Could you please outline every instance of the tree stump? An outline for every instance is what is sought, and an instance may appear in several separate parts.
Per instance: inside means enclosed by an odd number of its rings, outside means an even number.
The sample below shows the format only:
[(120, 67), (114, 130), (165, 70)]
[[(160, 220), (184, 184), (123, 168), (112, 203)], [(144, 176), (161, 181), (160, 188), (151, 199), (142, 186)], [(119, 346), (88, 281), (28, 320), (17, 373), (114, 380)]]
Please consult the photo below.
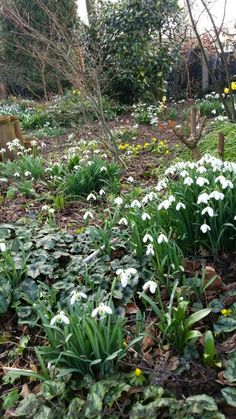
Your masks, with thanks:
[(24, 139), (23, 134), (21, 129), (19, 120), (17, 116), (11, 116), (10, 119), (10, 121), (14, 123), (15, 137), (15, 138), (19, 139), (22, 145), (24, 145)]
[(0, 116), (0, 148), (4, 148), (6, 151), (6, 157), (11, 160), (15, 159), (14, 158), (14, 154), (8, 148), (7, 143), (10, 142), (16, 138), (14, 126), (14, 123), (10, 121), (10, 116)]

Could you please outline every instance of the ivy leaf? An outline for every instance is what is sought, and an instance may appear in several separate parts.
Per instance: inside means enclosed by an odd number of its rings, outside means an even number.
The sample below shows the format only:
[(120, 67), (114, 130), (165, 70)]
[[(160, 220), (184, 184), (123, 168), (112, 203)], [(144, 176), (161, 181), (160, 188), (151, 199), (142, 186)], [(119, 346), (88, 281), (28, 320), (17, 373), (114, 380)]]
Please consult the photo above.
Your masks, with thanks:
[(226, 317), (220, 316), (216, 322), (214, 324), (214, 329), (216, 333), (224, 333), (231, 332), (235, 330), (236, 330), (236, 320), (230, 317)]
[(36, 395), (31, 393), (32, 394), (27, 395), (19, 404), (19, 405), (15, 411), (14, 415), (15, 417), (19, 417), (32, 418), (36, 413), (41, 403), (39, 399), (38, 399)]
[(236, 407), (236, 388), (234, 387), (226, 387), (220, 391), (222, 392), (222, 393), (225, 399), (230, 406)]

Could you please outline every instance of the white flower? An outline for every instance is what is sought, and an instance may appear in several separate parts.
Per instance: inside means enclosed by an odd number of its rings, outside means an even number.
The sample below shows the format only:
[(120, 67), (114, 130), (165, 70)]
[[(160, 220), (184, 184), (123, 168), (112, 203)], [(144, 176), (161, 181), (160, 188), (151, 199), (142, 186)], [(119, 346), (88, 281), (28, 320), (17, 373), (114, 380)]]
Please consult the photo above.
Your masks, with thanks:
[(100, 189), (99, 194), (101, 196), (106, 194), (105, 190), (104, 189)]
[(72, 305), (76, 302), (75, 301), (82, 299), (81, 298), (87, 299), (87, 295), (86, 294), (82, 292), (78, 292), (74, 290), (74, 291), (71, 292), (70, 304)]
[(20, 174), (17, 172), (15, 172), (14, 175), (14, 177), (20, 177)]
[(59, 314), (58, 314), (51, 319), (50, 324), (50, 325), (54, 325), (56, 323), (63, 323), (68, 325), (70, 322), (69, 318), (65, 315), (64, 311), (60, 311)]
[(32, 147), (37, 146), (37, 141), (33, 140), (30, 142), (30, 144)]
[(150, 242), (147, 247), (146, 254), (147, 255), (154, 255), (155, 254), (153, 246)]
[(225, 182), (223, 182), (221, 183), (222, 189), (226, 189), (228, 187), (231, 189), (233, 189), (233, 183), (229, 180), (226, 179)]
[(236, 214), (234, 217), (234, 220), (236, 220)]
[(180, 176), (183, 177), (187, 177), (188, 176), (188, 172), (185, 170), (184, 170), (180, 172)]
[(104, 166), (102, 166), (100, 170), (101, 172), (106, 171), (107, 171), (107, 168)]
[(146, 243), (148, 241), (153, 242), (153, 237), (149, 234), (148, 233), (144, 235), (146, 236), (143, 237), (143, 242)]
[(123, 218), (120, 219), (118, 224), (120, 225), (124, 225), (127, 226), (128, 224), (128, 223), (127, 219), (123, 217)]
[(123, 204), (123, 199), (121, 197), (117, 197), (116, 199), (115, 197), (114, 203), (119, 206)]
[(186, 177), (184, 180), (184, 184), (189, 185), (187, 186), (191, 186), (193, 182), (193, 179), (190, 177)]
[(178, 212), (181, 208), (186, 209), (186, 208), (185, 204), (184, 204), (180, 202), (178, 204), (177, 202), (176, 209)]
[(24, 173), (25, 177), (27, 177), (31, 176), (31, 172), (27, 171)]
[(213, 198), (218, 201), (219, 200), (223, 200), (224, 198), (224, 194), (222, 192), (214, 191), (210, 193), (210, 198)]
[(68, 135), (68, 141), (71, 141), (73, 138), (74, 137), (74, 133), (70, 133), (72, 134)]
[(157, 286), (157, 283), (153, 281), (149, 280), (151, 281), (147, 281), (143, 286), (143, 290), (146, 291), (149, 289), (152, 294), (155, 294)]
[(162, 234), (160, 234), (157, 240), (158, 244), (161, 244), (163, 242), (168, 243), (168, 237), (167, 239), (166, 235)]
[(96, 200), (96, 196), (92, 193), (90, 193), (87, 197), (87, 201), (92, 199), (95, 200)]
[(118, 269), (116, 272), (116, 274), (120, 277), (121, 285), (124, 287), (126, 287), (128, 284), (129, 279), (133, 276), (137, 274), (137, 270), (134, 268), (129, 268), (124, 270), (122, 269)]
[(94, 218), (92, 212), (88, 211), (86, 211), (83, 217), (84, 220), (87, 220), (89, 218), (93, 219)]
[(53, 208), (49, 208), (48, 211), (49, 214), (53, 215), (55, 213), (55, 209)]
[(215, 115), (217, 112), (214, 108), (211, 112), (211, 113)]
[(176, 199), (175, 198), (173, 195), (170, 195), (168, 199), (170, 203), (175, 202)]
[(0, 151), (1, 154), (6, 153), (6, 149), (5, 148), (1, 148)]
[(208, 206), (202, 210), (201, 214), (204, 215), (205, 213), (209, 213), (207, 214), (211, 217), (215, 216), (214, 215), (214, 210), (210, 207)]
[(207, 172), (207, 170), (204, 166), (200, 166), (196, 169), (198, 170), (196, 171), (202, 174)]
[(149, 214), (147, 213), (143, 213), (141, 217), (143, 221), (150, 220), (151, 220), (151, 218)]
[(208, 204), (208, 199), (209, 201), (210, 197), (207, 193), (203, 193), (198, 196), (197, 204), (204, 203), (204, 204)]
[(132, 208), (136, 207), (141, 208), (141, 204), (138, 200), (134, 200), (131, 202), (131, 206)]
[(171, 204), (168, 199), (163, 201), (158, 205), (158, 210), (161, 210), (163, 208), (167, 210), (171, 205)]
[(45, 212), (49, 210), (49, 206), (47, 205), (43, 205), (41, 209), (44, 213)]
[(91, 315), (93, 318), (97, 316), (97, 315), (102, 316), (104, 316), (106, 314), (112, 314), (112, 309), (108, 306), (103, 303), (100, 303), (98, 307), (93, 310)]
[(209, 182), (208, 179), (207, 179), (203, 177), (198, 177), (196, 181), (196, 184), (202, 187), (203, 186), (205, 185), (203, 184), (208, 184), (209, 186)]
[(200, 229), (204, 234), (208, 231), (212, 231), (211, 230), (210, 226), (205, 223), (202, 225), (201, 225)]
[(1, 252), (5, 252), (7, 249), (6, 244), (4, 242), (0, 242), (0, 250)]
[(133, 183), (134, 182), (134, 178), (131, 176), (129, 176), (127, 180), (128, 182)]

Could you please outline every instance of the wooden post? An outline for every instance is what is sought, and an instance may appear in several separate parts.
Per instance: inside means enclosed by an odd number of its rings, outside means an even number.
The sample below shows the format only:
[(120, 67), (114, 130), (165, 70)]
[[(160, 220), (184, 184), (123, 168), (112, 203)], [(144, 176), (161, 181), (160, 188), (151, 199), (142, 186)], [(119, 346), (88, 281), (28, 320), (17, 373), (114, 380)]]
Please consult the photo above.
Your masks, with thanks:
[(13, 160), (14, 158), (14, 154), (8, 149), (7, 142), (10, 142), (16, 138), (14, 126), (14, 123), (9, 121), (11, 117), (6, 115), (7, 116), (0, 116), (0, 147), (6, 149), (6, 155), (8, 159)]
[[(205, 58), (202, 53), (201, 65), (202, 63), (202, 90), (203, 92), (207, 90), (209, 85), (209, 73), (207, 64)], [(209, 58), (208, 48), (207, 50), (207, 48), (204, 48), (205, 52), (205, 55), (208, 61)]]
[(23, 133), (22, 133), (19, 120), (17, 116), (12, 116), (11, 115), (10, 120), (14, 125), (15, 134), (15, 138), (19, 139), (22, 145), (24, 145), (24, 140)]
[(224, 159), (224, 155), (225, 141), (224, 134), (222, 132), (218, 132), (218, 145), (217, 149), (219, 156), (223, 161)]

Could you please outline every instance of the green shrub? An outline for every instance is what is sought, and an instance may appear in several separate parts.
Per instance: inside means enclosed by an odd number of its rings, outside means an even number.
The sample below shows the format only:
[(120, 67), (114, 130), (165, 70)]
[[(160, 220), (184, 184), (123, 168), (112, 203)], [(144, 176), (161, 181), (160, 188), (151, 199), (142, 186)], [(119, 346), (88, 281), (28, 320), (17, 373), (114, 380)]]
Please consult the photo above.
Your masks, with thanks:
[[(95, 160), (80, 164), (73, 173), (69, 173), (65, 178), (61, 187), (61, 188), (65, 195), (71, 198), (74, 198), (79, 196), (84, 197), (88, 195), (92, 191), (98, 192), (103, 187), (112, 189), (114, 192), (117, 191), (119, 180), (119, 166), (115, 163), (108, 163), (103, 160)], [(71, 168), (71, 163), (69, 163), (69, 167)]]

